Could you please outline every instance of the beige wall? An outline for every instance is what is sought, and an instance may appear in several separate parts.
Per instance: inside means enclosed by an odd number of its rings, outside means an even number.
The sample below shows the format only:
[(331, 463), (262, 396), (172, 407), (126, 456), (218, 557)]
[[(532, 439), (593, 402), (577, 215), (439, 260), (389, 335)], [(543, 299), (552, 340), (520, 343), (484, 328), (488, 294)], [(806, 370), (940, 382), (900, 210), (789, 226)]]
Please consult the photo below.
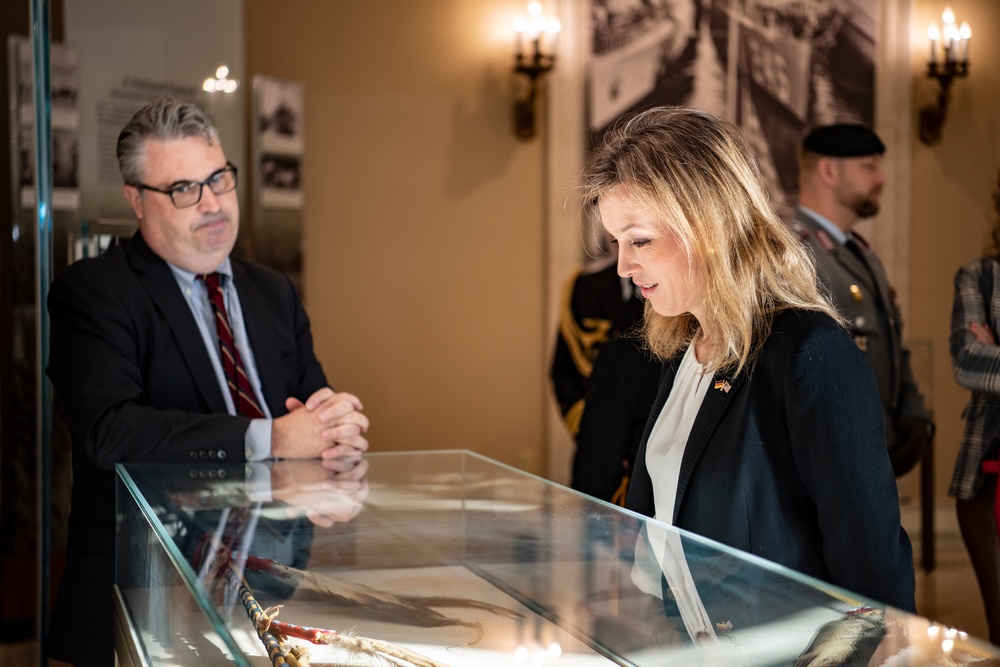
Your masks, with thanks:
[(936, 482), (939, 499), (944, 498), (956, 455), (962, 424), (960, 414), (969, 395), (954, 382), (948, 350), (948, 338), (955, 271), (959, 265), (980, 255), (995, 216), (991, 206), (1000, 160), (1000, 43), (994, 37), (1000, 29), (1000, 3), (995, 0), (948, 0), (959, 20), (969, 21), (973, 29), (969, 77), (954, 83), (942, 140), (935, 146), (924, 145), (916, 138), (916, 115), (920, 106), (935, 101), (938, 86), (924, 76), (928, 52), (926, 30), (930, 22), (939, 22), (944, 0), (913, 0), (911, 12), (911, 26), (914, 121), (912, 156), (910, 300), (906, 323), (908, 335), (931, 340), (933, 348), (933, 404), (938, 424)]
[(524, 8), (522, 2), (450, 0), (393, 1), (245, 0), (247, 80), (256, 73), (305, 82), (305, 293), (318, 353), (334, 386), (359, 394), (372, 421), (371, 446), (379, 450), (466, 448), (536, 472), (543, 469), (544, 412), (549, 401), (544, 368), (549, 332), (543, 322), (543, 262), (542, 141), (520, 142), (512, 133), (510, 107), (513, 96), (511, 19)]

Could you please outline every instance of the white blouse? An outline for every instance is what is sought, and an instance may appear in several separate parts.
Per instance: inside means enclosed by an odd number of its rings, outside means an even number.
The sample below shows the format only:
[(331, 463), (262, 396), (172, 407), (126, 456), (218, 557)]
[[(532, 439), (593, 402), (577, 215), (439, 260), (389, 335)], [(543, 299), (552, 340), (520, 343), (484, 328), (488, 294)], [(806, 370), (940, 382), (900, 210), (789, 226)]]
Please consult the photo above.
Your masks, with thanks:
[(713, 377), (696, 359), (693, 343), (688, 348), (681, 362), (670, 393), (651, 431), (646, 448), (646, 465), (651, 477), (654, 497), (655, 518), (665, 523), (673, 524), (673, 519), (681, 462), (695, 420)]

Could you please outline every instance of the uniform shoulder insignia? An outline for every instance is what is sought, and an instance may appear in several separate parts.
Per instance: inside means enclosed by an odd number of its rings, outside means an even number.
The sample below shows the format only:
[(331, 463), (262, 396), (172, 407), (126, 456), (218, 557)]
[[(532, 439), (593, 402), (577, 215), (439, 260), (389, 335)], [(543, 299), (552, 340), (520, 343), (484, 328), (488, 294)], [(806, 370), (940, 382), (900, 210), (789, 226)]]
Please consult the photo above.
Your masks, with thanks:
[(837, 248), (837, 244), (824, 230), (820, 229), (815, 231), (816, 238), (822, 248), (827, 251), (832, 251)]
[(790, 230), (793, 234), (797, 235), (800, 241), (806, 241), (809, 237), (811, 233), (809, 228), (801, 221), (797, 219), (793, 219), (787, 223)]

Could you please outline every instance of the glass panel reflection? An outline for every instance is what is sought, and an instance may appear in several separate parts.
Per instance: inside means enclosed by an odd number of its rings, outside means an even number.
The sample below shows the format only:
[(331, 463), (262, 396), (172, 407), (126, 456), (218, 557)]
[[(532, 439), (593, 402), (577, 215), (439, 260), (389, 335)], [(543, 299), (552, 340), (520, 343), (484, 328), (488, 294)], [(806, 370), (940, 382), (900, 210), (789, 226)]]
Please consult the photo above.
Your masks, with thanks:
[[(419, 452), (368, 454), (361, 475), (333, 473), (317, 461), (285, 461), (254, 465), (176, 466), (131, 464), (120, 466), (118, 582), (152, 664), (179, 664), (229, 655), (239, 664), (267, 664), (268, 657), (257, 630), (266, 629), (278, 643), (274, 651), (307, 651), (311, 664), (377, 664), (364, 654), (388, 650), (399, 665), (651, 665), (674, 664), (779, 665), (858, 664), (946, 665), (1000, 656), (992, 647), (957, 632), (641, 517), (468, 452)], [(822, 663), (833, 651), (842, 651), (838, 662)]]

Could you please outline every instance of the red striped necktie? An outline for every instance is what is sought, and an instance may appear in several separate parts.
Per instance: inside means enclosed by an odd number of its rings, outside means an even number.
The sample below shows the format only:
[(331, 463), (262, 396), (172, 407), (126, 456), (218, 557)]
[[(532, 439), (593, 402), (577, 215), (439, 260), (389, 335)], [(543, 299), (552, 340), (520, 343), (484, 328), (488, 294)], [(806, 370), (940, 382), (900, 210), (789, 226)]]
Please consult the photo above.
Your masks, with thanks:
[(197, 276), (206, 285), (216, 324), (224, 374), (235, 406), (238, 414), (252, 418), (261, 418), (265, 416), (258, 403), (235, 344), (225, 305), (223, 288), (220, 284), (220, 273)]

